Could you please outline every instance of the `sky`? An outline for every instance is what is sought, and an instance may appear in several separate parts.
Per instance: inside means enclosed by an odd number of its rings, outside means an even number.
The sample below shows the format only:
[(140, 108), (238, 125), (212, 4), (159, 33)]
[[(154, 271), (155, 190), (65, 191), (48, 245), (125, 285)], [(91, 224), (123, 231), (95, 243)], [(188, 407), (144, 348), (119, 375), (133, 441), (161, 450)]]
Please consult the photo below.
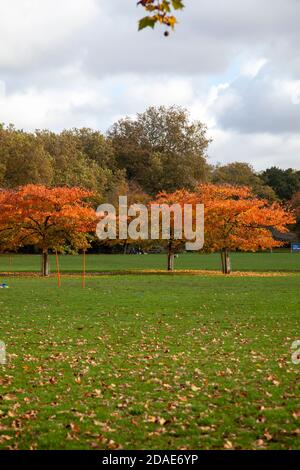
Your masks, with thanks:
[(186, 9), (178, 14), (179, 23), (175, 32), (165, 38), (163, 29), (137, 31), (137, 21), (145, 13), (135, 0), (0, 0), (0, 122), (13, 123), (19, 128), (30, 130), (48, 128), (56, 131), (74, 127), (91, 127), (105, 132), (116, 120), (127, 115), (133, 117), (151, 105), (179, 105), (188, 109), (192, 118), (207, 123), (209, 135), (213, 141), (208, 150), (209, 162), (214, 164), (238, 161), (248, 162), (258, 171), (271, 166), (300, 168), (300, 27), (300, 0), (185, 0)]

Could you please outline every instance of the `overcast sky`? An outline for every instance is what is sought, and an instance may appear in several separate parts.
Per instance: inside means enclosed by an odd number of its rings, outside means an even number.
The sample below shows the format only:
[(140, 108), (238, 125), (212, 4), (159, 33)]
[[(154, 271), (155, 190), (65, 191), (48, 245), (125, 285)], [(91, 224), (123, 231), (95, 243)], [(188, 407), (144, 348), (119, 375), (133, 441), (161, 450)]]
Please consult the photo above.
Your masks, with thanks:
[(161, 29), (137, 32), (137, 20), (143, 13), (134, 0), (0, 0), (0, 122), (13, 123), (18, 127), (26, 129), (47, 128), (58, 130), (65, 128), (87, 126), (105, 131), (118, 118), (144, 111), (148, 105), (181, 105), (189, 109), (192, 118), (207, 123), (213, 142), (209, 149), (210, 162), (247, 161), (259, 170), (272, 165), (300, 168), (300, 27), (300, 0), (185, 0), (186, 10), (178, 15), (179, 23), (175, 33), (165, 38)]

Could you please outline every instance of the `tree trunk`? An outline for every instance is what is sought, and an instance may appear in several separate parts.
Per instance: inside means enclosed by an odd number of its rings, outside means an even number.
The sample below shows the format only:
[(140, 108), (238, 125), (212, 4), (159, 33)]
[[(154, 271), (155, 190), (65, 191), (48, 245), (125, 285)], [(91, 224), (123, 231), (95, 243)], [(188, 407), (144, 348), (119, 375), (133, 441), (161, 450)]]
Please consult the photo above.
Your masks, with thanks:
[(49, 276), (50, 272), (49, 257), (49, 255), (48, 250), (43, 250), (42, 257), (42, 262), (41, 275), (45, 277), (48, 276)]
[(229, 275), (227, 274), (231, 274), (231, 264), (229, 251), (226, 248), (224, 251), (224, 274)]
[(172, 249), (172, 245), (170, 242), (168, 249), (168, 271), (173, 271), (174, 269), (174, 253)]
[(220, 251), (221, 259), (221, 263), (222, 273), (225, 274), (225, 268), (224, 255), (224, 251), (222, 250)]

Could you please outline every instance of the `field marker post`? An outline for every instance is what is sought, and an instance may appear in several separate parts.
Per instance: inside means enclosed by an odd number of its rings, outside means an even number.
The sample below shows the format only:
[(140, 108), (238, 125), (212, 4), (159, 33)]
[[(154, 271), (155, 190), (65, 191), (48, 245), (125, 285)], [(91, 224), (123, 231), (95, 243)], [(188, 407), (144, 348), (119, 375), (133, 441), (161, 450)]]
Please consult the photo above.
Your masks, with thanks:
[(83, 268), (82, 283), (82, 287), (85, 288), (86, 286), (86, 250), (83, 250)]
[(59, 259), (58, 255), (57, 250), (55, 251), (56, 257), (56, 265), (57, 271), (58, 285), (59, 289), (61, 286), (61, 276), (60, 272)]

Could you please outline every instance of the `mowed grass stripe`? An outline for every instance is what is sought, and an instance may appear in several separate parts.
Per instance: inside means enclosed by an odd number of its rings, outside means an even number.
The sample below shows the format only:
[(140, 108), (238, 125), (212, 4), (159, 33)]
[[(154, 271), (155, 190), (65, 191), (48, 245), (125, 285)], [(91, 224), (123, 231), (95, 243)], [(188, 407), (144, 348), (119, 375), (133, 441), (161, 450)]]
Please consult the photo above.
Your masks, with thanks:
[[(159, 270), (166, 270), (166, 255), (162, 254), (136, 255), (100, 255), (87, 255), (87, 272), (96, 272)], [(275, 252), (273, 253), (232, 253), (232, 266), (234, 271), (281, 272), (300, 272), (300, 254), (295, 254), (287, 252)], [(220, 256), (218, 253), (214, 254), (205, 254), (192, 253), (188, 254), (181, 254), (175, 261), (175, 269), (182, 270), (220, 270)], [(39, 255), (16, 255), (0, 255), (0, 272), (39, 272), (41, 261)], [(62, 272), (80, 272), (82, 269), (82, 255), (75, 256), (60, 256), (59, 261)], [(51, 268), (52, 272), (56, 272), (55, 258), (51, 255)]]

